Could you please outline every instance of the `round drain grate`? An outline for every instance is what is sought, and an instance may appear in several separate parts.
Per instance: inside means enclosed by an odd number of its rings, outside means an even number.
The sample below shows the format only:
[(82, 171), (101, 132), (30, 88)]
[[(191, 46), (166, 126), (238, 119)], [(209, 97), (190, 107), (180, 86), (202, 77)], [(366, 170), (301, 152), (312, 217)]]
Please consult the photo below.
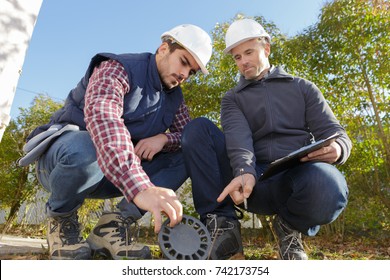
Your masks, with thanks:
[(169, 227), (169, 219), (164, 222), (158, 236), (158, 240), (160, 248), (165, 257), (169, 259), (180, 260), (203, 260), (207, 259), (211, 243), (211, 237), (205, 225), (195, 218), (187, 215), (183, 215), (182, 221), (173, 228)]

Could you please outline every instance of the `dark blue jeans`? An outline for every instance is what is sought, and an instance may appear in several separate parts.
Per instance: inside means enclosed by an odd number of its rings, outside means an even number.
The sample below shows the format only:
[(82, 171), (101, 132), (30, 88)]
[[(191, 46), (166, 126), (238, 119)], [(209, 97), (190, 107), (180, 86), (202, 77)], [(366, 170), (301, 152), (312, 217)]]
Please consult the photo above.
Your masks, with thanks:
[[(310, 162), (302, 164), (262, 181), (258, 181), (251, 195), (248, 199), (248, 211), (265, 215), (279, 215), (293, 227), (306, 235), (313, 236), (319, 231), (321, 225), (330, 223), (336, 219), (346, 206), (348, 197), (348, 188), (344, 176), (332, 165), (321, 162)], [(222, 203), (216, 202), (217, 198), (224, 188), (233, 178), (232, 172), (226, 152), (224, 136), (220, 129), (207, 119), (203, 118), (198, 118), (189, 123), (185, 128), (182, 139), (182, 147), (186, 168), (192, 181), (193, 195), (195, 207), (203, 220), (209, 212), (210, 213), (236, 218), (233, 203), (229, 197)], [(260, 164), (256, 166), (258, 174), (262, 173), (266, 166)]]
[[(79, 208), (86, 198), (96, 198), (103, 199), (123, 196), (119, 189), (114, 186), (104, 175), (97, 163), (95, 148), (87, 131), (67, 132), (56, 140), (42, 157), (38, 161), (36, 166), (38, 179), (45, 189), (50, 192), (50, 196), (47, 205), (48, 216), (64, 215), (72, 212)], [(173, 153), (160, 153), (155, 156), (152, 161), (142, 161), (142, 167), (149, 177), (152, 183), (157, 186), (169, 188), (176, 191), (184, 182), (188, 178), (181, 150)], [(124, 216), (132, 215), (137, 216), (144, 213), (143, 211), (139, 212), (133, 203), (128, 203), (124, 198), (117, 206)]]

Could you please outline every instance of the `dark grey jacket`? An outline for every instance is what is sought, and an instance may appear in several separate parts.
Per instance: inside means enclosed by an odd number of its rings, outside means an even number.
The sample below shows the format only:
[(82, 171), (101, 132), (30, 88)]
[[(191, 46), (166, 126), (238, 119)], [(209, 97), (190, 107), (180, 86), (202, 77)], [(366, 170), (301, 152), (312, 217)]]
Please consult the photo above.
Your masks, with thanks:
[(255, 163), (269, 163), (292, 152), (313, 141), (323, 139), (337, 132), (343, 135), (335, 141), (342, 147), (342, 154), (337, 164), (345, 163), (350, 154), (352, 144), (344, 129), (335, 117), (319, 89), (311, 82), (304, 79), (291, 76), (279, 67), (272, 69), (261, 81), (247, 80), (242, 76), (237, 86), (226, 93), (222, 100), (221, 109), (221, 118), (222, 126), (226, 139), (227, 151), (235, 177), (239, 175), (239, 171), (242, 167), (246, 173), (250, 173), (256, 176)]

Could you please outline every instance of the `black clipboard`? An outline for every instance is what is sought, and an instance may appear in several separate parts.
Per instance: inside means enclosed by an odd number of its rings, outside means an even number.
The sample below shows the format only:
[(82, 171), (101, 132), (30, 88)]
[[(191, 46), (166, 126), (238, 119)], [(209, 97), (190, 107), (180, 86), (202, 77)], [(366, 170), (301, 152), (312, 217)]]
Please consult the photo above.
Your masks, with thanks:
[(308, 154), (323, 147), (327, 146), (334, 140), (341, 136), (338, 132), (326, 138), (315, 142), (309, 145), (303, 147), (283, 157), (272, 162), (263, 174), (261, 175), (260, 180), (263, 180), (272, 176), (284, 170), (292, 167), (301, 163), (299, 160)]

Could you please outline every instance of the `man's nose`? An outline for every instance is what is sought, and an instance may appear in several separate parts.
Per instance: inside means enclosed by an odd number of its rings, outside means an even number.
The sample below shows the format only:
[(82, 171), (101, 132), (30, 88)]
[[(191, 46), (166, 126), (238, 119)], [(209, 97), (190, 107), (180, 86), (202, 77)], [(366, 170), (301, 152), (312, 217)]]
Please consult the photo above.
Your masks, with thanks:
[(180, 72), (178, 77), (181, 82), (182, 82), (188, 78), (189, 76), (189, 71), (186, 69), (182, 69)]
[(241, 64), (244, 66), (246, 66), (249, 62), (248, 58), (244, 56), (243, 56), (241, 60)]

